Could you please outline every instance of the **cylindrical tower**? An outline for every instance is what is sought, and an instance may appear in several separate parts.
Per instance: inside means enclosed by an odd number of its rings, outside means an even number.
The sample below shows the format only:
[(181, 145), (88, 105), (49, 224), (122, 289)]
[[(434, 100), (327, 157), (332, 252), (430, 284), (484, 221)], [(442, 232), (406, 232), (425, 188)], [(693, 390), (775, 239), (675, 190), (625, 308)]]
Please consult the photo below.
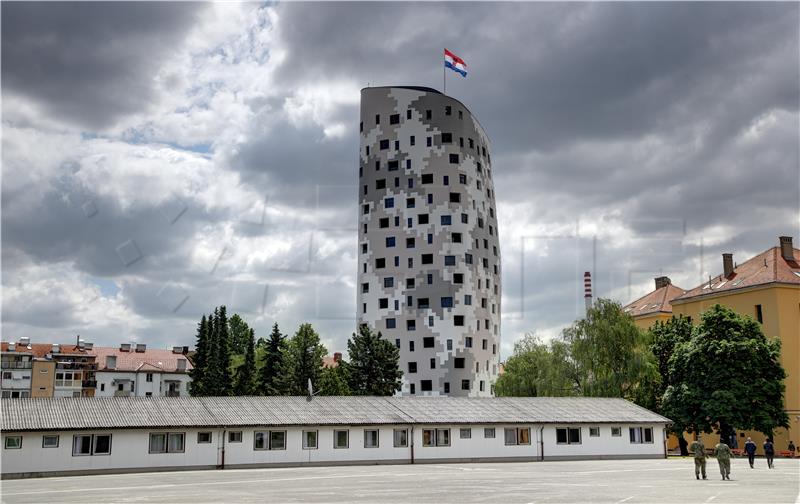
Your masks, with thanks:
[(501, 276), (499, 244), (488, 137), (479, 123), (462, 103), (431, 88), (402, 86), (364, 88), (361, 93), (359, 191), (359, 246), (357, 319), (399, 346), (403, 378), (402, 395), (493, 396), (499, 361)]

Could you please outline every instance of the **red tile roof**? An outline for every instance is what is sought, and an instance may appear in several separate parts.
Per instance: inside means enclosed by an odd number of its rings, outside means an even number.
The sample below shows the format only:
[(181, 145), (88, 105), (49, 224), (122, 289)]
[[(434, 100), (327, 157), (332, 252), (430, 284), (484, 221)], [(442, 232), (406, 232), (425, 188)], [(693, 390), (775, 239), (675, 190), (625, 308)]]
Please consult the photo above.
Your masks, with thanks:
[[(16, 353), (25, 354), (30, 354), (36, 358), (43, 358), (52, 351), (52, 344), (33, 343), (29, 345), (30, 349), (17, 344), (15, 351)], [(81, 350), (76, 346), (71, 343), (69, 344), (60, 344), (59, 354), (76, 355), (92, 356), (91, 351)], [(4, 352), (8, 352), (8, 342), (2, 342), (0, 345), (0, 351)]]
[(700, 296), (708, 295), (756, 286), (778, 283), (800, 285), (800, 249), (793, 248), (793, 260), (783, 259), (780, 247), (773, 247), (736, 266), (731, 274), (727, 277), (720, 275), (692, 289), (675, 299), (678, 302)]
[(624, 307), (624, 311), (634, 317), (649, 315), (657, 313), (672, 313), (672, 308), (671, 301), (676, 298), (684, 294), (684, 290), (671, 284), (668, 284), (657, 289), (634, 301)]
[[(193, 366), (186, 355), (173, 353), (173, 350), (161, 349), (147, 349), (143, 352), (134, 352), (135, 345), (130, 351), (123, 352), (117, 347), (95, 347), (90, 352), (97, 357), (98, 371), (118, 371), (135, 372), (139, 370), (173, 372), (183, 372), (178, 370), (178, 359), (186, 359), (186, 371), (191, 370)], [(113, 370), (106, 367), (106, 356), (116, 356), (116, 366)]]

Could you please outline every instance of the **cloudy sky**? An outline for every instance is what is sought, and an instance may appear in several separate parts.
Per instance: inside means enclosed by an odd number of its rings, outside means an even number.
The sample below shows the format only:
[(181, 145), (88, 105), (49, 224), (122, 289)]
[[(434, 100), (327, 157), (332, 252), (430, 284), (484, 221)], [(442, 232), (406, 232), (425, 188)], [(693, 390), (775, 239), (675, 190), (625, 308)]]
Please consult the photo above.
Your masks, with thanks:
[(491, 137), (503, 265), (503, 356), (526, 331), (551, 337), (582, 313), (582, 271), (594, 270), (596, 294), (626, 302), (652, 289), (652, 278), (664, 273), (686, 289), (721, 271), (721, 252), (732, 252), (739, 261), (777, 244), (779, 234), (800, 238), (800, 194), (798, 133), (800, 12), (796, 3), (624, 3), (602, 4), (363, 3), (211, 4), (179, 3), (2, 3), (2, 338), (29, 336), (35, 341), (73, 341), (76, 334), (101, 345), (134, 340), (156, 346), (192, 343), (199, 315), (223, 303), (265, 335), (274, 321), (289, 333), (305, 320), (315, 325), (330, 351), (343, 349), (355, 323), (359, 90), (367, 85), (441, 85), (444, 46), (467, 61), (470, 77), (448, 76), (448, 93), (466, 103)]

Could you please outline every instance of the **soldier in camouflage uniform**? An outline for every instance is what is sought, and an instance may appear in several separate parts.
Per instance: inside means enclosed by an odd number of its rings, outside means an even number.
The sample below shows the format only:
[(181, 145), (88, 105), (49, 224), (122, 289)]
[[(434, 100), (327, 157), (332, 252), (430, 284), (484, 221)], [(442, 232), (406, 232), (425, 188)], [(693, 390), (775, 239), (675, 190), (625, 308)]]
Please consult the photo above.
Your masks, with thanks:
[(730, 480), (730, 465), (731, 451), (727, 444), (720, 442), (715, 446), (714, 453), (717, 459), (722, 477), (723, 480)]
[(690, 451), (694, 457), (694, 464), (696, 477), (699, 481), (701, 472), (702, 472), (702, 479), (707, 479), (706, 472), (706, 458), (707, 456), (705, 447), (701, 440), (698, 439), (693, 442), (690, 447)]

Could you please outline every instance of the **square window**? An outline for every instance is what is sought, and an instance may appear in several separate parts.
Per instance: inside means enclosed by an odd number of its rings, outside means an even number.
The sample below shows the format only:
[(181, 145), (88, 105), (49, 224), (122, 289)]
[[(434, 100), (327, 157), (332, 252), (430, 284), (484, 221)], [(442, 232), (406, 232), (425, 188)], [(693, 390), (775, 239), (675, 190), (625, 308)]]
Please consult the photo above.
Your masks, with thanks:
[(406, 207), (409, 208), (415, 208), (415, 198), (407, 198), (406, 201)]
[(450, 215), (442, 215), (440, 219), (441, 225), (451, 225), (452, 220)]
[(450, 164), (458, 164), (459, 162), (459, 155), (457, 154), (449, 154), (449, 160)]
[(413, 278), (410, 278), (406, 279), (406, 288), (411, 289), (413, 289), (415, 286), (415, 279)]
[[(395, 245), (396, 241), (394, 236), (390, 236), (385, 238), (386, 247), (392, 248), (390, 247), (395, 247)], [(388, 226), (388, 221), (387, 223), (387, 228)]]
[(394, 278), (392, 277), (385, 277), (384, 280), (384, 288), (393, 288), (394, 284)]
[(43, 435), (42, 440), (42, 448), (57, 448), (59, 445), (59, 435)]
[(110, 454), (111, 450), (111, 434), (104, 434), (102, 435), (93, 435), (93, 448), (92, 455), (106, 455)]
[[(454, 326), (464, 326), (464, 316), (462, 315), (455, 315), (454, 318)], [(467, 337), (468, 347), (472, 347), (472, 342), (471, 337)]]
[(463, 274), (459, 273), (455, 273), (453, 276), (453, 283), (456, 284), (462, 284), (464, 283)]
[(422, 254), (421, 259), (422, 264), (433, 264), (433, 254)]
[(396, 319), (394, 318), (387, 318), (386, 321), (386, 328), (388, 329), (392, 329), (396, 328)]
[(472, 296), (470, 295), (465, 295), (464, 298), (464, 304), (469, 306), (470, 305), (472, 304)]
[(459, 429), (460, 439), (471, 439), (471, 428), (461, 428)]
[(386, 180), (384, 179), (379, 179), (377, 180), (376, 181), (376, 189), (380, 190), (381, 189), (385, 189), (386, 187)]
[(286, 450), (286, 431), (269, 431), (269, 450)]
[(389, 161), (388, 162), (388, 171), (397, 171), (399, 168), (399, 161), (397, 160), (391, 160)]
[(384, 199), (384, 204), (385, 208), (393, 208), (394, 206), (394, 198), (392, 197), (388, 197)]
[(600, 435), (600, 428), (598, 427), (590, 427), (589, 430), (590, 437), (599, 437)]
[(242, 441), (242, 431), (229, 431), (228, 434), (228, 442), (231, 443), (241, 443)]
[(459, 182), (462, 184), (467, 184), (467, 176), (464, 174), (459, 174)]
[(364, 448), (379, 448), (379, 430), (368, 429), (364, 431)]
[(423, 174), (421, 177), (421, 183), (424, 184), (432, 184), (433, 182), (433, 174)]
[(452, 143), (452, 133), (442, 133), (441, 136), (441, 142), (442, 144), (449, 143), (447, 144)]
[(167, 449), (166, 442), (166, 433), (151, 433), (149, 440), (149, 453), (157, 454), (158, 453), (166, 453)]
[(466, 337), (465, 338), (465, 347), (467, 348), (471, 348), (472, 346), (472, 337), (468, 336)]
[(495, 428), (484, 428), (484, 438), (491, 439), (495, 438), (496, 433), (495, 432)]
[(379, 144), (380, 150), (388, 150), (390, 146), (390, 141), (387, 139), (382, 139)]
[(454, 358), (454, 368), (459, 369), (461, 369), (465, 368), (465, 358), (461, 357), (458, 357)]
[(415, 362), (408, 362), (408, 370), (409, 374), (413, 374), (417, 372), (417, 363)]
[(400, 120), (400, 115), (398, 114), (393, 114), (391, 115), (390, 116), (390, 124), (399, 124)]
[(200, 444), (205, 444), (212, 443), (212, 432), (198, 432), (197, 437), (197, 443)]
[(314, 430), (310, 430), (308, 431), (303, 431), (303, 443), (302, 447), (304, 450), (317, 449), (318, 447), (318, 431)]
[(432, 381), (430, 380), (421, 380), (420, 385), (420, 391), (424, 392), (427, 391), (429, 392), (432, 391)]
[(429, 298), (418, 298), (417, 303), (417, 307), (421, 309), (425, 309), (429, 308)]
[(440, 306), (443, 308), (452, 308), (453, 306), (453, 298), (448, 296), (449, 297), (441, 297), (440, 300)]
[(334, 449), (347, 449), (349, 446), (349, 430), (334, 430)]
[(423, 340), (423, 347), (426, 348), (433, 348), (434, 346), (435, 338), (433, 337), (424, 337)]
[(4, 449), (21, 449), (22, 443), (22, 436), (6, 436), (4, 439)]
[(430, 223), (429, 222), (429, 214), (419, 214), (418, 217), (418, 223), (421, 225)]
[(410, 238), (406, 238), (406, 248), (415, 248), (415, 238), (411, 237)]
[(380, 298), (379, 301), (379, 309), (388, 309), (388, 299), (386, 298)]
[(509, 446), (512, 445), (517, 445), (517, 429), (513, 428), (505, 428), (504, 433), (505, 445)]
[(460, 193), (450, 193), (449, 196), (450, 202), (453, 203), (460, 203), (461, 201)]
[(400, 448), (408, 446), (408, 429), (394, 429), (394, 442), (393, 444), (395, 448)]
[(382, 269), (386, 267), (386, 265), (385, 258), (376, 258), (375, 263), (376, 270), (377, 269)]

